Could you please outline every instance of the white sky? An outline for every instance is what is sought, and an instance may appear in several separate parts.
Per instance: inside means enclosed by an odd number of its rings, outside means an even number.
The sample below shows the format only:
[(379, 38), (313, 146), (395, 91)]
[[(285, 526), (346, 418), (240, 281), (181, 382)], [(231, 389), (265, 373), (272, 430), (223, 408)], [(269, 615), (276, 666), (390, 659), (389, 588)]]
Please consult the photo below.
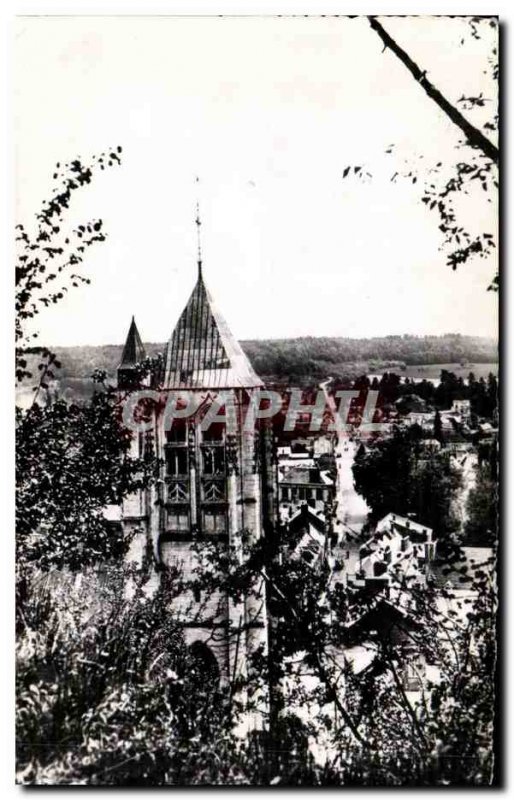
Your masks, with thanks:
[[(20, 18), (17, 23), (16, 65), (17, 220), (28, 224), (50, 189), (54, 163), (123, 145), (123, 165), (97, 175), (90, 187), (77, 193), (69, 219), (75, 224), (101, 216), (110, 238), (88, 252), (87, 271), (93, 284), (73, 290), (66, 302), (45, 312), (37, 319), (42, 341), (52, 345), (117, 343), (123, 341), (133, 313), (144, 341), (166, 341), (194, 284), (196, 271), (195, 176), (200, 175), (204, 275), (222, 311), (238, 339), (306, 335), (364, 336), (455, 332), (495, 336), (497, 328), (496, 297), (485, 291), (497, 264), (476, 259), (454, 273), (445, 263), (437, 220), (420, 201), (423, 172), (417, 185), (389, 179), (395, 171), (405, 169), (404, 158), (421, 165), (455, 159), (459, 132), (424, 94), (396, 58), (387, 51), (364, 19), (118, 17)], [(424, 17), (383, 22), (450, 99), (481, 92), (494, 101), (484, 70), (488, 43), (468, 39), (464, 48), (457, 45), (468, 27), (462, 21)], [(496, 205), (485, 202), (485, 192), (466, 211), (473, 229), (496, 232)], [(348, 164), (362, 164), (375, 176), (369, 184), (340, 179)], [(394, 155), (383, 153), (394, 142)]]

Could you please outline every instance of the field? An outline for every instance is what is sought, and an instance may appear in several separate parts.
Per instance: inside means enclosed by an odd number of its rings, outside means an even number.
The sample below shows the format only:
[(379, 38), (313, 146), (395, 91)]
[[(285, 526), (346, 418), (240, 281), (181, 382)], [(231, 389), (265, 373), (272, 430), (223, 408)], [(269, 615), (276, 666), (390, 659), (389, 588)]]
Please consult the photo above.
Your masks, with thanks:
[(401, 370), (401, 375), (409, 378), (430, 380), (439, 379), (440, 374), (443, 369), (453, 373), (458, 377), (467, 378), (470, 372), (473, 372), (476, 378), (484, 377), (486, 379), (490, 372), (497, 376), (498, 374), (499, 363), (490, 362), (488, 363), (468, 363), (464, 365), (456, 363), (418, 365), (407, 365), (405, 370)]

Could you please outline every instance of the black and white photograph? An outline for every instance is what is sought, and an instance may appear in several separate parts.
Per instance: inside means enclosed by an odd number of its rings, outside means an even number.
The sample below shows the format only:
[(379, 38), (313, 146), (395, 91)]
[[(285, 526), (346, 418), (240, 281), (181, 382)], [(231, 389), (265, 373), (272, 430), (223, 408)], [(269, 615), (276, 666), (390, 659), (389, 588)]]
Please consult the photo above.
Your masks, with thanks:
[(16, 476), (15, 560), (16, 784), (20, 786), (141, 787), (488, 788), (501, 781), (499, 472), (499, 80), (501, 17), (450, 14), (445, 15), (291, 14), (79, 14), (19, 14), (12, 29), (14, 161)]

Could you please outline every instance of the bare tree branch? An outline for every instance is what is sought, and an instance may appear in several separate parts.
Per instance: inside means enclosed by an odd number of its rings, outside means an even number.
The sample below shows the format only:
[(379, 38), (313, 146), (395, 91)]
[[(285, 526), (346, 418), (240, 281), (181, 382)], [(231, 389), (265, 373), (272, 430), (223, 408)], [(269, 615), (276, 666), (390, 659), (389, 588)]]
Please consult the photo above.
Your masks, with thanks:
[(386, 31), (376, 17), (369, 15), (368, 20), (373, 30), (378, 34), (385, 46), (389, 48), (406, 67), (425, 92), (463, 133), (471, 146), (481, 150), (483, 154), (495, 163), (499, 163), (499, 149), (477, 128), (466, 119), (455, 106), (451, 104), (437, 88), (427, 79), (426, 74), (395, 41)]

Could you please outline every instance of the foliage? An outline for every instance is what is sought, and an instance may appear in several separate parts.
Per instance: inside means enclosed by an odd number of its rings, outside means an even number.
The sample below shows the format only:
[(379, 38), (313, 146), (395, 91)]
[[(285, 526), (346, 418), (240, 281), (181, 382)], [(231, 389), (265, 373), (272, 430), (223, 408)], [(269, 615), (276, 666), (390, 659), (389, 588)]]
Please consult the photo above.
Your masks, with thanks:
[(97, 392), (88, 405), (81, 406), (57, 401), (43, 407), (37, 404), (27, 413), (19, 412), (16, 433), (17, 457), (17, 559), (20, 567), (29, 561), (44, 569), (66, 566), (74, 570), (104, 558), (121, 557), (128, 543), (105, 520), (104, 509), (107, 504), (120, 504), (124, 496), (147, 484), (152, 475), (152, 462), (130, 457), (131, 433), (121, 425), (118, 401), (114, 393)]
[(467, 512), (468, 516), (465, 528), (467, 543), (479, 546), (492, 546), (496, 544), (498, 531), (498, 494), (497, 483), (491, 475), (491, 466), (486, 463), (479, 467), (476, 484), (471, 490), (467, 502)]
[[(31, 377), (31, 371), (27, 369), (27, 353), (39, 360), (40, 379), (29, 410), (17, 410), (16, 444), (17, 448), (17, 558), (19, 603), (26, 589), (25, 571), (28, 567), (42, 569), (65, 567), (76, 569), (102, 558), (119, 557), (127, 545), (119, 533), (109, 529), (102, 513), (106, 504), (120, 502), (124, 496), (142, 485), (151, 476), (151, 464), (129, 457), (131, 443), (130, 434), (120, 426), (119, 402), (115, 391), (97, 392), (85, 406), (52, 400), (48, 382), (54, 375), (53, 368), (60, 366), (57, 357), (46, 348), (26, 345), (36, 336), (28, 329), (42, 307), (62, 301), (69, 282), (74, 286), (88, 280), (69, 270), (82, 264), (87, 247), (106, 238), (101, 219), (79, 226), (68, 236), (62, 231), (74, 192), (90, 183), (94, 170), (120, 162), (121, 146), (112, 151), (94, 158), (88, 166), (78, 158), (54, 172), (55, 190), (36, 217), (36, 230), (32, 236), (22, 224), (17, 226), (17, 238), (20, 248), (16, 273), (16, 295), (17, 379)], [(52, 289), (58, 279), (61, 283), (60, 288)]]
[[(429, 571), (426, 586), (404, 586), (401, 577), (388, 593), (367, 595), (346, 587), (332, 557), (321, 546), (316, 559), (307, 558), (299, 536), (277, 529), (272, 539), (251, 544), (243, 538), (243, 550), (226, 551), (221, 565), (215, 547), (199, 549), (200, 559), (192, 584), (200, 591), (227, 593), (237, 603), (265, 581), (270, 617), (269, 652), (265, 660), (261, 651), (253, 654), (254, 673), (267, 676), (270, 684), (271, 714), (266, 760), (282, 776), (280, 782), (287, 784), (285, 739), (281, 725), (284, 713), (297, 717), (296, 738), (288, 744), (291, 752), (301, 752), (303, 739), (315, 744), (322, 761), (308, 778), (324, 785), (424, 786), (445, 785), (489, 785), (492, 774), (491, 748), (494, 695), (494, 590), (491, 561), (471, 571), (456, 561), (457, 585), (438, 586)], [(367, 667), (357, 669), (344, 654), (361, 641), (373, 656)], [(408, 673), (417, 680), (415, 693), (406, 681)], [(411, 611), (399, 614), (395, 609), (405, 607)], [(250, 676), (246, 685), (251, 690), (254, 680)]]
[(461, 588), (437, 588), (429, 582), (427, 587), (408, 590), (416, 612), (411, 616), (406, 616), (370, 634), (366, 646), (376, 648), (372, 666), (357, 674), (348, 675), (349, 692), (348, 701), (359, 714), (364, 739), (370, 745), (368, 753), (364, 748), (357, 762), (370, 785), (456, 786), (490, 785), (493, 773), (492, 752), (495, 662), (494, 587), (492, 580), (493, 559), (489, 559), (470, 574), (463, 568)]
[[(495, 363), (498, 359), (497, 343), (491, 339), (453, 334), (439, 336), (391, 336), (360, 339), (329, 337), (309, 337), (286, 339), (245, 341), (241, 343), (258, 374), (289, 382), (324, 379), (330, 376), (349, 376), (356, 377), (364, 372), (385, 372), (401, 374), (403, 366), (460, 363)], [(54, 349), (60, 365), (55, 374), (64, 388), (68, 387), (76, 393), (75, 385), (97, 369), (106, 371), (109, 378), (113, 378), (121, 356), (122, 347), (113, 345), (98, 346), (60, 347)], [(150, 357), (164, 352), (164, 343), (150, 343), (145, 346)], [(36, 356), (25, 355), (28, 370), (35, 370)]]
[(140, 585), (129, 600), (124, 595), (127, 573), (113, 566), (81, 574), (82, 585), (76, 588), (73, 574), (55, 573), (35, 591), (24, 605), (24, 625), (18, 639), (17, 720), (19, 780), (28, 784), (159, 785), (167, 783), (222, 782), (223, 770), (218, 771), (219, 755), (227, 746), (225, 717), (229, 711), (216, 684), (209, 682), (191, 652), (185, 647), (180, 627), (169, 610), (169, 582), (149, 597)]
[[(185, 643), (182, 628), (169, 608), (174, 599), (185, 587), (178, 573), (169, 570), (156, 591), (148, 591), (145, 573), (113, 565), (83, 571), (79, 579), (70, 572), (55, 571), (34, 582), (24, 608), (23, 626), (18, 637), (17, 702), (18, 781), (30, 785), (66, 785), (115, 786), (212, 785), (323, 784), (323, 774), (307, 753), (301, 726), (296, 718), (285, 716), (280, 719), (281, 749), (273, 754), (266, 736), (251, 735), (245, 738), (234, 735), (238, 708), (228, 702), (233, 687), (220, 688), (218, 681)], [(126, 586), (132, 578), (133, 593), (127, 595)]]
[(435, 414), (434, 423), (434, 439), (442, 444), (444, 440), (443, 437), (443, 429), (441, 417), (438, 409)]
[[(378, 35), (384, 48), (393, 53), (407, 69), (419, 86), (457, 128), (461, 136), (455, 149), (455, 156), (446, 162), (438, 161), (419, 170), (419, 160), (411, 161), (401, 173), (395, 171), (390, 180), (394, 182), (398, 176), (421, 187), (421, 200), (431, 212), (437, 215), (439, 229), (442, 235), (441, 250), (446, 252), (447, 264), (454, 270), (476, 257), (485, 258), (491, 256), (497, 236), (497, 230), (474, 230), (475, 213), (469, 214), (466, 201), (470, 197), (491, 204), (498, 191), (498, 148), (489, 136), (498, 134), (498, 101), (484, 96), (483, 92), (470, 96), (449, 99), (431, 82), (426, 70), (420, 67), (406, 50), (394, 39), (375, 16), (368, 18), (371, 27)], [(470, 39), (483, 45), (483, 65), (482, 76), (487, 76), (492, 96), (497, 98), (498, 64), (498, 18), (486, 17), (466, 17), (467, 34), (462, 37), (459, 44), (462, 48)], [(343, 171), (343, 179), (368, 180), (372, 177), (362, 166), (354, 169), (351, 164)], [(497, 291), (499, 286), (499, 275), (495, 274), (489, 286), (488, 290)], [(391, 154), (395, 148), (394, 143), (387, 148), (386, 153)], [(442, 17), (441, 24), (448, 25), (449, 20)], [(457, 24), (462, 25), (463, 20), (456, 20)]]
[(466, 381), (449, 370), (443, 369), (440, 374), (439, 384), (435, 385), (433, 381), (424, 379), (417, 381), (406, 378), (402, 380), (401, 376), (393, 372), (385, 372), (380, 379), (375, 378), (369, 387), (379, 391), (379, 399), (382, 405), (395, 405), (403, 414), (412, 410), (421, 411), (451, 409), (454, 400), (469, 400), (472, 416), (478, 418), (495, 419), (498, 402), (498, 383), (496, 377), (490, 372), (486, 381), (483, 377), (477, 380), (473, 372), (469, 373)]
[(356, 490), (363, 496), (371, 510), (371, 519), (375, 522), (390, 512), (405, 516), (410, 514), (421, 523), (432, 528), (438, 541), (438, 552), (447, 558), (457, 553), (458, 537), (460, 522), (453, 510), (453, 500), (460, 485), (460, 476), (452, 465), (449, 455), (445, 452), (427, 454), (421, 450), (421, 433), (415, 425), (406, 430), (395, 428), (391, 437), (378, 440), (368, 448), (361, 448), (356, 456), (353, 469)]
[[(85, 164), (78, 158), (62, 165), (58, 162), (53, 177), (55, 184), (51, 197), (44, 202), (35, 220), (35, 230), (31, 231), (22, 224), (16, 225), (17, 260), (15, 272), (16, 344), (16, 376), (18, 380), (31, 377), (31, 372), (27, 368), (27, 355), (35, 355), (48, 359), (51, 355), (47, 348), (34, 344), (39, 335), (29, 327), (41, 310), (62, 300), (69, 289), (69, 285), (76, 287), (83, 283), (89, 283), (89, 279), (80, 273), (86, 250), (94, 244), (105, 240), (102, 220), (98, 219), (79, 225), (70, 231), (63, 228), (66, 213), (69, 209), (73, 193), (91, 182), (94, 171), (120, 162), (121, 146), (110, 151), (94, 157), (89, 164)], [(51, 358), (48, 367), (60, 365)]]

